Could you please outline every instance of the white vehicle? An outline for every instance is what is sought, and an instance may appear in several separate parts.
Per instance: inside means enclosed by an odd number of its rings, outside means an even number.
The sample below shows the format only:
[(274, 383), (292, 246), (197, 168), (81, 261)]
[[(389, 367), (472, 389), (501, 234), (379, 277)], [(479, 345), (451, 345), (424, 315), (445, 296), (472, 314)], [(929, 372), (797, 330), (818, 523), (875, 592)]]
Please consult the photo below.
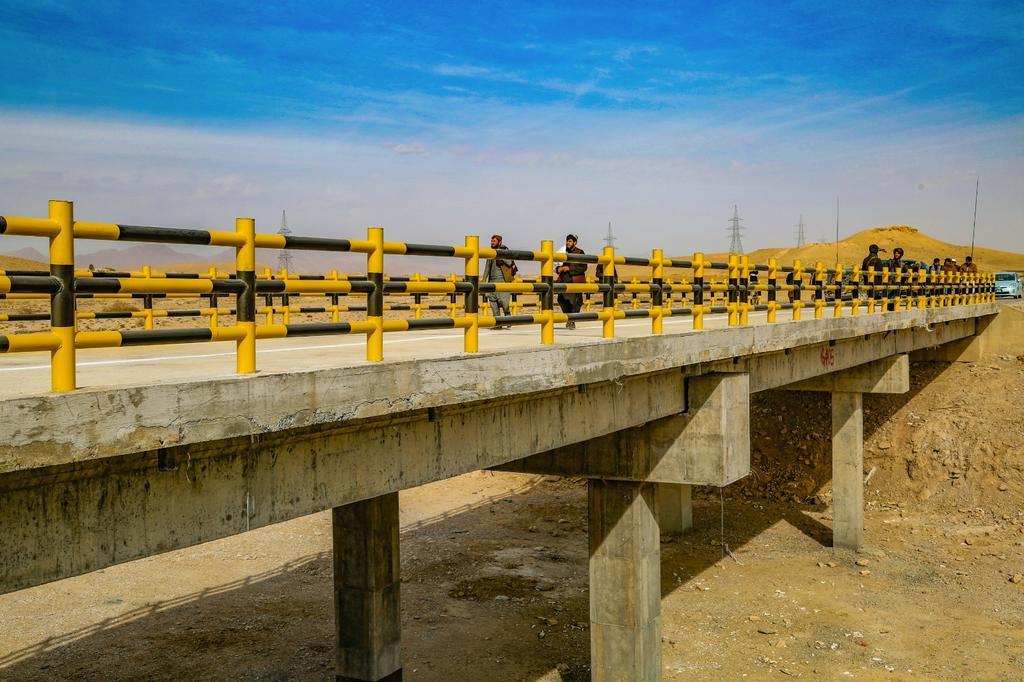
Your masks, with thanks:
[(995, 291), (997, 298), (1013, 298), (1020, 299), (1022, 296), (1022, 283), (1016, 272), (1000, 272), (995, 274)]

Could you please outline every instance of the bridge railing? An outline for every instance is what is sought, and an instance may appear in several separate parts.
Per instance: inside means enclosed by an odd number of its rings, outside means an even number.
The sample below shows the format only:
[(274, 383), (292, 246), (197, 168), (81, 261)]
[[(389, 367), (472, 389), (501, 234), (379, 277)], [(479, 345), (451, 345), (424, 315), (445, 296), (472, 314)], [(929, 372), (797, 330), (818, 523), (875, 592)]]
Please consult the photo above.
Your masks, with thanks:
[[(803, 307), (812, 307), (815, 318), (823, 317), (826, 306), (838, 317), (848, 308), (853, 315), (894, 310), (980, 303), (994, 300), (993, 278), (990, 274), (879, 272), (817, 263), (809, 270), (798, 260), (788, 267), (771, 258), (767, 264), (752, 264), (746, 256), (730, 255), (727, 262), (709, 261), (699, 252), (688, 259), (666, 258), (662, 249), (654, 249), (650, 257), (627, 257), (606, 246), (600, 255), (555, 252), (551, 240), (541, 242), (539, 251), (481, 248), (478, 236), (467, 236), (462, 247), (385, 241), (383, 228), (368, 227), (366, 239), (345, 239), (257, 233), (254, 219), (238, 218), (233, 232), (75, 221), (72, 202), (51, 200), (47, 219), (0, 216), (0, 234), (44, 237), (49, 240), (49, 271), (0, 271), (0, 296), (48, 296), (50, 328), (47, 332), (0, 335), (0, 352), (48, 351), (51, 355), (51, 387), (55, 392), (75, 389), (76, 349), (187, 342), (235, 341), (237, 373), (256, 372), (256, 340), (311, 335), (364, 334), (367, 361), (382, 361), (384, 333), (422, 329), (462, 329), (466, 353), (479, 350), (479, 328), (519, 325), (538, 325), (542, 344), (554, 344), (556, 323), (599, 320), (604, 338), (614, 338), (617, 319), (650, 318), (652, 334), (661, 334), (665, 317), (689, 316), (694, 330), (704, 329), (704, 315), (724, 312), (730, 325), (748, 325), (750, 312), (765, 311), (768, 323), (776, 323), (779, 310), (792, 310), (792, 320), (801, 320)], [(149, 268), (128, 272), (88, 272), (74, 269), (75, 241), (83, 239), (231, 247), (235, 249), (235, 273), (160, 273)], [(256, 248), (366, 254), (365, 276), (309, 275), (256, 276)], [(135, 313), (76, 313), (76, 298), (85, 297), (141, 297), (148, 302), (144, 330), (80, 331), (77, 320), (135, 316)], [(463, 276), (390, 278), (384, 276), (385, 255), (448, 257), (464, 261)], [(214, 321), (207, 327), (153, 329), (152, 297), (209, 297), (213, 306), (195, 311), (163, 311), (169, 316), (207, 315)], [(289, 314), (292, 308), (275, 310), (273, 297), (328, 296), (334, 305), (315, 312), (332, 312), (332, 322), (276, 323), (274, 313)], [(385, 295), (413, 296), (442, 295), (452, 297), (447, 317), (423, 318), (418, 313), (411, 319), (385, 319), (384, 310), (406, 310), (400, 305), (385, 306)], [(540, 263), (540, 277), (499, 283), (480, 281), (480, 260), (497, 258)], [(480, 312), (480, 298), (490, 293), (537, 296), (539, 313), (492, 316)], [(555, 263), (598, 265), (600, 278), (582, 283), (556, 281)], [(556, 295), (600, 295), (601, 310), (555, 311)], [(365, 296), (365, 319), (341, 321), (338, 296)], [(619, 281), (617, 267), (642, 267), (650, 271), (650, 280)], [(647, 297), (649, 308), (620, 306), (621, 296)], [(235, 307), (223, 309), (214, 304), (220, 296), (234, 297)], [(668, 270), (685, 271), (691, 278), (677, 281), (665, 276)], [(218, 326), (217, 315), (235, 315), (234, 325)], [(267, 314), (267, 323), (257, 324), (257, 314)], [(462, 305), (452, 309), (455, 296), (463, 299)], [(813, 300), (805, 304), (804, 294), (810, 290)], [(260, 295), (268, 305), (257, 308)]]

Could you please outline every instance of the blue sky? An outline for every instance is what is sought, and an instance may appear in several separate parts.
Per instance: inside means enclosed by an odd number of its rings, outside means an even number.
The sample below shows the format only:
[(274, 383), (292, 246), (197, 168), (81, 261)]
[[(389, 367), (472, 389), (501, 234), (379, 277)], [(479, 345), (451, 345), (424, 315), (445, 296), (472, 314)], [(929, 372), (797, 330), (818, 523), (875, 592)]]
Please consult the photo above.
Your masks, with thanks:
[(56, 2), (7, 0), (0, 8), (0, 149), (10, 161), (0, 172), (2, 211), (38, 213), (45, 198), (59, 194), (75, 199), (81, 211), (127, 222), (221, 224), (239, 212), (272, 222), (284, 207), (306, 233), (358, 232), (368, 223), (382, 223), (405, 238), (451, 241), (468, 232), (510, 231), (528, 242), (572, 230), (597, 233), (610, 220), (622, 230), (625, 246), (643, 251), (668, 234), (674, 250), (725, 248), (724, 226), (735, 202), (746, 219), (748, 248), (789, 243), (799, 213), (808, 219), (812, 239), (834, 229), (835, 195), (844, 197), (843, 232), (907, 221), (939, 236), (960, 242), (973, 204), (974, 176), (982, 174), (980, 221), (991, 245), (1024, 250), (1021, 191), (1024, 176), (1024, 3), (836, 3), (648, 3), (633, 9), (621, 3), (242, 3)]

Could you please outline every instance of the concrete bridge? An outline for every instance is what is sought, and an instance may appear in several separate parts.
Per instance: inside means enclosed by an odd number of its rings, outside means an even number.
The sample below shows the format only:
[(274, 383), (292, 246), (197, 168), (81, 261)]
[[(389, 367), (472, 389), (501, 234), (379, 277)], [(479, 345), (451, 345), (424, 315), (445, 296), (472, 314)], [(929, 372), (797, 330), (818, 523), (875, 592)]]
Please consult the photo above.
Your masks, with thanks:
[(286, 339), (264, 349), (290, 359), (276, 368), (269, 354), (260, 374), (228, 375), (217, 353), (146, 348), (129, 357), (106, 349), (79, 352), (79, 378), (96, 385), (65, 393), (47, 392), (48, 369), (26, 354), (0, 367), (0, 592), (12, 591), (329, 509), (333, 510), (338, 679), (371, 682), (401, 679), (398, 491), (483, 468), (588, 477), (592, 670), (594, 680), (658, 680), (661, 672), (659, 532), (679, 532), (690, 524), (689, 492), (692, 485), (725, 486), (750, 472), (750, 394), (776, 388), (830, 393), (833, 415), (834, 544), (855, 549), (863, 543), (862, 394), (908, 391), (911, 357), (951, 360), (975, 358), (992, 333), (999, 305), (984, 302), (863, 315), (735, 326), (709, 325), (700, 332), (667, 324), (661, 336), (634, 336), (623, 323), (614, 339), (601, 339), (599, 324), (560, 336), (558, 344), (538, 346), (525, 334), (492, 331), (494, 351), (460, 355), (461, 331), (407, 331), (403, 351), (371, 364), (315, 339)]

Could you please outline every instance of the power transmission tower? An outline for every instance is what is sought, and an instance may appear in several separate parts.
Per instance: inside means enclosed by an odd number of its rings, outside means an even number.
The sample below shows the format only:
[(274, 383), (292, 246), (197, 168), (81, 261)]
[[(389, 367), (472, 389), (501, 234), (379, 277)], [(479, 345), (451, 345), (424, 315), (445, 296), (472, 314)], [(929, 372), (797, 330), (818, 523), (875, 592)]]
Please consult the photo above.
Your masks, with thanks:
[(613, 234), (612, 230), (611, 221), (608, 224), (608, 231), (607, 235), (603, 240), (608, 247), (614, 247), (616, 239)]
[(735, 254), (743, 254), (743, 248), (741, 238), (741, 234), (744, 229), (740, 224), (742, 221), (738, 214), (738, 207), (734, 204), (734, 214), (730, 221), (731, 225), (729, 232), (731, 236), (731, 240), (729, 252)]
[[(283, 249), (279, 252), (277, 264), (278, 270), (292, 270), (293, 260), (291, 252), (287, 249)], [(276, 234), (286, 237), (292, 234), (292, 231), (287, 227), (286, 212), (282, 210), (281, 226)]]
[(806, 226), (803, 220), (802, 214), (801, 213), (799, 222), (796, 227), (797, 227), (797, 248), (805, 246), (806, 241)]

